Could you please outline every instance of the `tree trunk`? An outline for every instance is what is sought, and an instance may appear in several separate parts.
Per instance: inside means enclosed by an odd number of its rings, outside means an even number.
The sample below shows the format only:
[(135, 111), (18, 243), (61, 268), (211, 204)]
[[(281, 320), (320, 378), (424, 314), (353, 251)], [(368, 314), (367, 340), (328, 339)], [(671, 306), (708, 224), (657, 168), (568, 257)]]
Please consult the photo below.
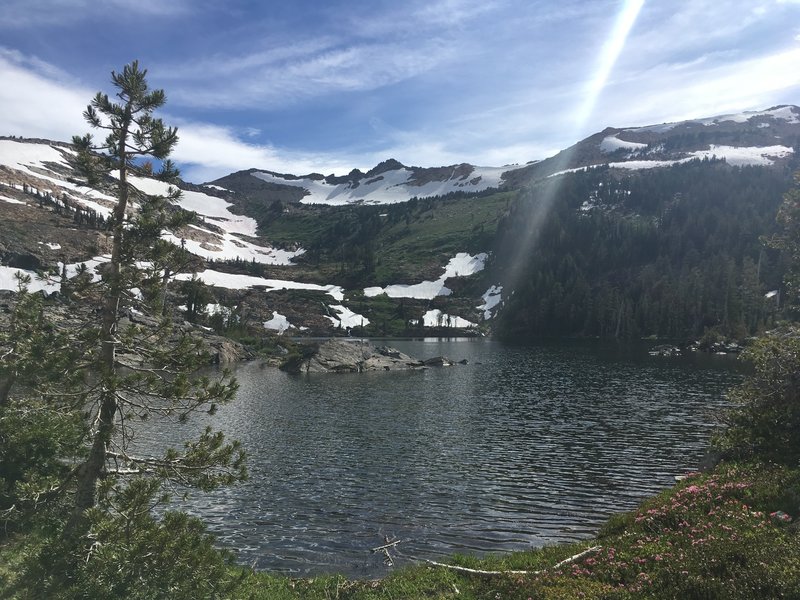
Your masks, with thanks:
[(9, 374), (0, 378), (0, 407), (7, 405), (10, 392), (16, 379), (14, 375)]
[(78, 469), (76, 475), (77, 486), (72, 518), (67, 529), (74, 534), (84, 521), (83, 516), (86, 510), (95, 506), (97, 483), (105, 470), (106, 454), (114, 432), (116, 412), (118, 408), (116, 392), (116, 355), (118, 312), (123, 287), (121, 278), (122, 266), (122, 251), (125, 216), (128, 200), (126, 152), (125, 148), (132, 109), (127, 105), (117, 153), (120, 166), (118, 202), (113, 213), (113, 239), (112, 252), (107, 274), (109, 289), (101, 310), (101, 353), (99, 363), (99, 375), (102, 380), (102, 392), (99, 399), (99, 409), (88, 458)]

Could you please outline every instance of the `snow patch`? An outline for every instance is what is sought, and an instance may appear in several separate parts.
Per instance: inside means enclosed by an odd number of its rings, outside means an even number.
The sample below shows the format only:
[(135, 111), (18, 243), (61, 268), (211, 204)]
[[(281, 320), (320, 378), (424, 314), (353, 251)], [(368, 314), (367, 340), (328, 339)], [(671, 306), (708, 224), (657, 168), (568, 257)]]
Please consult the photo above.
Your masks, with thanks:
[[(28, 292), (34, 292), (43, 291), (49, 294), (60, 290), (61, 271), (64, 266), (60, 261), (58, 267), (59, 275), (53, 275), (40, 277), (36, 272), (0, 265), (0, 289), (18, 291), (17, 274), (30, 277), (31, 281), (28, 285)], [(92, 275), (92, 281), (100, 281), (100, 275), (97, 270), (98, 266), (110, 261), (110, 255), (102, 255), (86, 261), (66, 265), (66, 275), (68, 279), (74, 278), (78, 273), (81, 264), (85, 264), (88, 273)]]
[[(668, 167), (698, 159), (700, 160), (716, 158), (727, 162), (733, 166), (740, 166), (753, 165), (768, 166), (774, 164), (775, 160), (788, 157), (793, 153), (793, 148), (779, 145), (762, 147), (739, 147), (712, 145), (708, 150), (700, 150), (692, 152), (684, 158), (673, 160), (637, 160), (613, 162), (607, 163), (607, 167), (615, 169), (639, 170)], [(602, 166), (603, 164), (593, 165), (568, 169), (556, 172), (547, 177), (550, 178), (570, 173), (581, 172)]]
[(482, 296), (483, 304), (477, 307), (477, 309), (483, 311), (484, 320), (490, 320), (493, 316), (493, 310), (502, 302), (502, 293), (503, 287), (499, 285), (492, 285)]
[(0, 196), (0, 201), (3, 201), (12, 204), (17, 204), (24, 205), (27, 203), (26, 202), (14, 199), (4, 196)]
[(485, 252), (472, 256), (467, 253), (459, 253), (448, 262), (441, 277), (435, 281), (425, 281), (415, 284), (408, 285), (400, 284), (390, 285), (384, 288), (378, 287), (369, 287), (364, 289), (364, 296), (373, 297), (384, 293), (391, 298), (409, 298), (430, 300), (438, 296), (448, 296), (453, 292), (445, 284), (446, 279), (453, 277), (465, 277), (483, 270), (488, 256)]
[(175, 280), (187, 280), (195, 276), (208, 285), (229, 289), (247, 289), (255, 287), (263, 287), (268, 292), (279, 290), (288, 290), (295, 289), (325, 292), (337, 301), (342, 301), (344, 297), (344, 290), (339, 286), (329, 285), (325, 286), (314, 284), (284, 280), (270, 279), (248, 275), (226, 273), (208, 269), (195, 273), (182, 273), (175, 276)]
[(293, 259), (305, 253), (304, 249), (290, 251), (260, 246), (244, 240), (226, 232), (221, 235), (193, 225), (189, 226), (212, 237), (214, 241), (200, 241), (179, 237), (170, 232), (162, 232), (161, 238), (177, 246), (182, 246), (191, 253), (206, 259), (223, 260), (232, 260), (238, 258), (244, 261), (253, 261), (257, 263), (288, 266), (292, 264)]
[(478, 327), (475, 323), (462, 318), (444, 313), (438, 309), (433, 309), (428, 311), (424, 314), (422, 319), (424, 327), (434, 327), (439, 328), (443, 327), (454, 328), (464, 328)]
[(636, 128), (631, 128), (627, 131), (649, 131), (659, 133), (664, 133), (680, 125), (688, 123), (695, 123), (707, 126), (717, 125), (724, 122), (744, 123), (756, 117), (765, 117), (778, 120), (783, 120), (791, 124), (796, 124), (800, 123), (800, 114), (797, 113), (792, 106), (782, 106), (763, 111), (748, 111), (724, 115), (701, 119), (691, 119), (684, 121), (667, 123)]
[(693, 157), (702, 159), (715, 157), (719, 159), (723, 159), (729, 164), (735, 166), (755, 165), (766, 166), (773, 164), (776, 159), (785, 158), (793, 154), (793, 148), (779, 145), (763, 147), (738, 147), (715, 145), (711, 145), (709, 150), (697, 151), (692, 153)]
[(273, 316), (270, 320), (263, 322), (263, 328), (275, 331), (280, 335), (281, 335), (290, 328), (293, 327), (285, 316), (280, 314), (276, 311), (273, 311)]
[(46, 169), (45, 163), (57, 163), (65, 166), (69, 166), (63, 155), (59, 150), (48, 144), (38, 144), (27, 142), (8, 140), (0, 140), (0, 164), (11, 168), (18, 169), (30, 166)]
[(617, 150), (622, 149), (630, 150), (633, 151), (648, 147), (647, 144), (632, 142), (621, 140), (617, 137), (620, 134), (615, 134), (604, 138), (599, 145), (600, 150), (607, 153), (611, 153)]
[[(110, 208), (93, 200), (103, 200), (112, 205), (116, 203), (116, 199), (91, 188), (66, 181), (62, 176), (55, 173), (47, 167), (44, 163), (56, 163), (68, 166), (61, 151), (70, 152), (67, 148), (58, 149), (50, 145), (0, 140), (0, 164), (11, 168), (50, 184), (56, 187), (40, 188), (32, 186), (32, 190), (42, 193), (48, 192), (57, 197), (63, 194), (67, 196), (84, 207), (94, 211), (106, 217), (112, 213)], [(15, 189), (24, 190), (21, 185), (13, 185)], [(52, 173), (54, 177), (40, 171)], [(32, 168), (40, 169), (35, 172)]]
[(6, 266), (0, 265), (0, 289), (16, 291), (19, 289), (18, 284), (17, 275), (24, 276), (30, 276), (31, 280), (27, 287), (29, 292), (45, 291), (47, 293), (51, 293), (59, 289), (59, 284), (51, 278), (40, 279), (35, 272), (25, 270)]
[[(195, 212), (207, 219), (228, 233), (256, 237), (257, 222), (250, 217), (235, 215), (228, 210), (231, 204), (222, 199), (195, 191), (181, 190), (181, 195), (176, 204), (186, 210)], [(169, 194), (169, 190), (174, 187), (167, 183), (154, 179), (135, 176), (129, 176), (128, 180), (132, 185), (145, 194), (159, 196), (165, 196)]]
[(795, 124), (800, 123), (800, 116), (795, 112), (791, 106), (784, 106), (762, 111), (747, 111), (739, 113), (729, 114), (695, 121), (706, 126), (710, 126), (725, 122), (745, 123), (754, 118), (759, 117), (766, 117), (774, 119), (783, 120)]
[(330, 308), (338, 313), (337, 317), (327, 316), (325, 317), (330, 320), (335, 328), (342, 328), (342, 329), (366, 326), (370, 322), (368, 318), (354, 312), (342, 305), (331, 305)]

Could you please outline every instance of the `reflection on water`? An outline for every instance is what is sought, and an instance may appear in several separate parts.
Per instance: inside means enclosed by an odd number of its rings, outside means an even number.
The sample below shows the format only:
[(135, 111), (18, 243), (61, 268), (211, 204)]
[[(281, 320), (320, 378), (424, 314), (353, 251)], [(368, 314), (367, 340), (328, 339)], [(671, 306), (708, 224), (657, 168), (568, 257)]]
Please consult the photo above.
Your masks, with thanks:
[(191, 498), (190, 510), (203, 516), (225, 545), (235, 548), (243, 561), (264, 569), (302, 574), (337, 571), (353, 576), (376, 576), (386, 571), (379, 557), (368, 550), (383, 543), (384, 535), (402, 538), (401, 555), (429, 558), (456, 553), (479, 553), (514, 550), (590, 536), (610, 513), (634, 507), (638, 500), (674, 482), (674, 476), (696, 467), (707, 442), (714, 412), (724, 404), (723, 391), (740, 378), (728, 362), (699, 366), (694, 359), (650, 357), (641, 349), (629, 350), (603, 344), (563, 343), (529, 347), (511, 347), (487, 340), (441, 341), (391, 341), (396, 348), (420, 358), (445, 355), (469, 364), (416, 372), (294, 376), (254, 364), (242, 365), (236, 373), (241, 387), (236, 401), (213, 417), (214, 425), (243, 442), (249, 456), (250, 481), (230, 489)]

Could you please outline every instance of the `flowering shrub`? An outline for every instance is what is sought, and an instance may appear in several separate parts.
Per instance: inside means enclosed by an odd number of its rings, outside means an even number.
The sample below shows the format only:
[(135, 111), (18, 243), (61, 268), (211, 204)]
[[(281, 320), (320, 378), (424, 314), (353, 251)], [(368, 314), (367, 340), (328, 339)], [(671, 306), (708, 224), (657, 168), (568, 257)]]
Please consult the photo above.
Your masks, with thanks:
[(786, 527), (800, 511), (798, 500), (800, 473), (784, 468), (757, 464), (742, 466), (722, 466), (712, 475), (692, 475), (674, 489), (644, 504), (634, 513), (627, 515), (624, 529), (616, 524), (617, 534), (607, 537), (600, 553), (561, 570), (561, 575), (589, 578), (614, 585), (615, 593), (603, 597), (726, 598), (800, 598), (800, 536)]

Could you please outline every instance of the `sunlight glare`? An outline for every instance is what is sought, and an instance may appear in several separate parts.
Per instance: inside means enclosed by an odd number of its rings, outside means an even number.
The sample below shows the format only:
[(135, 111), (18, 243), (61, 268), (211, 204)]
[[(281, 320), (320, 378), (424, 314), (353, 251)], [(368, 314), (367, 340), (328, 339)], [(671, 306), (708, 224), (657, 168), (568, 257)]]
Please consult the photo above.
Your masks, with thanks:
[(624, 5), (616, 20), (614, 27), (603, 48), (599, 59), (595, 75), (588, 83), (583, 104), (578, 113), (575, 124), (576, 131), (580, 131), (590, 117), (614, 67), (624, 47), (629, 34), (646, 0), (624, 0)]

